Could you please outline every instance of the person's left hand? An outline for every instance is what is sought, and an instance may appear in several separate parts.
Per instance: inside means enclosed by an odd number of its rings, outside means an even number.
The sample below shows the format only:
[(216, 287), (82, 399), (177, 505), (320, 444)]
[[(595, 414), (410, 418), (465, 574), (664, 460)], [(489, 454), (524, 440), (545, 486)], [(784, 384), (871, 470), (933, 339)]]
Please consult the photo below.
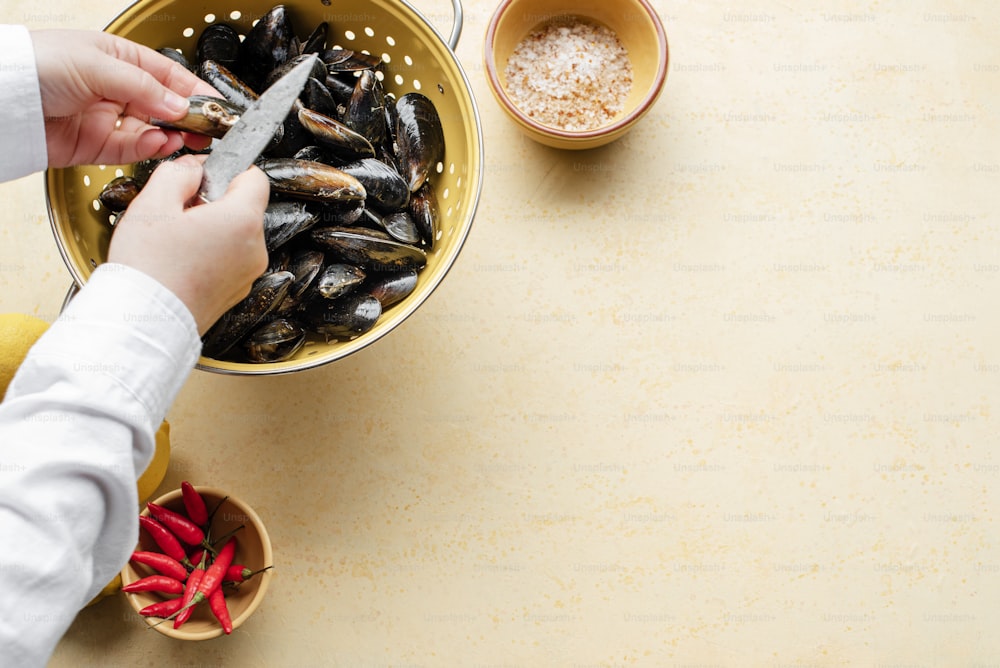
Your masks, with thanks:
[(154, 127), (147, 123), (150, 117), (173, 121), (183, 117), (188, 109), (187, 97), (197, 94), (221, 97), (216, 90), (180, 65), (149, 48), (108, 33), (92, 31), (46, 30), (32, 32), (44, 116), (49, 167), (60, 167), (84, 164), (124, 164), (155, 157), (164, 157), (180, 149), (185, 142), (193, 148), (204, 148), (210, 140)]

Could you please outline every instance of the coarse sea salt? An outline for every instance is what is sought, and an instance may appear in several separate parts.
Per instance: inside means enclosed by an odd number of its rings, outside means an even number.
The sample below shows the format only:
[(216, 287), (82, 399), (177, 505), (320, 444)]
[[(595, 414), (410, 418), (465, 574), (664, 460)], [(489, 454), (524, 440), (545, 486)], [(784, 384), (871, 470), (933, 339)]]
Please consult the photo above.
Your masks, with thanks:
[(532, 31), (513, 51), (505, 67), (506, 91), (514, 105), (534, 121), (547, 126), (569, 131), (593, 130), (609, 123), (622, 111), (632, 84), (632, 69), (627, 52), (616, 34), (609, 27), (572, 17), (558, 17), (547, 22)]

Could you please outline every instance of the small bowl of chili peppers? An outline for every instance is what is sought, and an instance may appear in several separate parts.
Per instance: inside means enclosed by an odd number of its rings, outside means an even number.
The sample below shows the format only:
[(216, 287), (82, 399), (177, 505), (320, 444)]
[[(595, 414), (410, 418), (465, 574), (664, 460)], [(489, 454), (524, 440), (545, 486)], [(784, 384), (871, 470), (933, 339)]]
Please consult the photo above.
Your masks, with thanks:
[(216, 488), (195, 486), (185, 481), (178, 489), (147, 503), (139, 516), (140, 528), (138, 544), (129, 562), (121, 572), (123, 588), (130, 604), (152, 628), (170, 637), (188, 640), (205, 640), (229, 634), (247, 620), (261, 603), (272, 575), (272, 549), (266, 529), (256, 512), (242, 501)]

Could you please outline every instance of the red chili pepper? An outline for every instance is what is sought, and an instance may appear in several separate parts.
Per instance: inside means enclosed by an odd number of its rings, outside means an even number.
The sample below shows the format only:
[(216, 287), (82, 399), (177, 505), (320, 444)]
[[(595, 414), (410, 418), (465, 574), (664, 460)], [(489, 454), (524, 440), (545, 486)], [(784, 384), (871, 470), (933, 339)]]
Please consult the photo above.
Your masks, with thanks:
[(196, 569), (192, 571), (188, 578), (184, 592), (181, 598), (182, 602), (180, 610), (174, 620), (172, 628), (177, 629), (188, 620), (193, 612), (195, 603), (192, 603), (194, 595), (206, 571), (202, 567), (201, 563)]
[(215, 589), (209, 597), (209, 605), (212, 612), (221, 625), (225, 634), (228, 635), (232, 633), (233, 627), (230, 614), (227, 606), (222, 588)]
[(177, 560), (165, 554), (148, 551), (135, 551), (132, 555), (131, 560), (148, 566), (162, 574), (183, 581), (187, 578), (188, 572), (186, 568)]
[(152, 616), (166, 618), (175, 613), (182, 607), (183, 603), (181, 596), (176, 598), (151, 604), (141, 609), (138, 614), (145, 616)]
[(230, 582), (241, 583), (247, 581), (252, 577), (273, 567), (269, 566), (255, 571), (241, 564), (232, 564), (227, 570), (223, 580), (225, 582)]
[(199, 545), (205, 540), (204, 531), (189, 519), (178, 513), (148, 501), (147, 507), (151, 515), (165, 526), (179, 539), (189, 545)]
[(177, 579), (163, 575), (152, 575), (140, 579), (122, 587), (122, 591), (130, 593), (150, 591), (171, 594), (181, 594), (185, 588), (184, 583)]
[(139, 518), (140, 526), (146, 529), (158, 546), (162, 549), (164, 553), (186, 565), (190, 565), (184, 550), (177, 538), (165, 527), (158, 522), (153, 518), (140, 515)]
[(206, 570), (204, 575), (192, 600), (199, 602), (206, 600), (215, 590), (220, 588), (223, 579), (232, 561), (235, 551), (236, 543), (235, 538), (230, 538), (219, 551), (215, 560)]
[(191, 553), (189, 559), (192, 564), (196, 564), (202, 562), (206, 552), (204, 548), (199, 548)]
[(206, 505), (204, 499), (190, 483), (186, 481), (182, 481), (181, 486), (183, 502), (188, 516), (192, 522), (203, 527), (207, 525), (208, 521), (208, 514)]

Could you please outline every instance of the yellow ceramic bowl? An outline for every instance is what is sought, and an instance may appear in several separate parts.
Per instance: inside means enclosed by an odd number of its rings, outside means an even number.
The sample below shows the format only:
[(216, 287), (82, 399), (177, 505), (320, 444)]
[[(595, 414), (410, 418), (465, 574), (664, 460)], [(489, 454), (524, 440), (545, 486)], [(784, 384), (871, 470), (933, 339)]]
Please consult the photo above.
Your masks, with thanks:
[[(258, 570), (273, 565), (273, 555), (269, 536), (259, 516), (243, 501), (216, 488), (195, 486), (203, 497), (210, 512), (222, 501), (212, 521), (211, 536), (220, 537), (242, 525), (242, 529), (236, 532), (237, 547), (233, 563), (243, 564), (252, 570)], [(174, 629), (171, 621), (156, 624), (162, 620), (154, 617), (140, 617), (163, 635), (182, 640), (205, 640), (222, 636), (224, 631), (205, 603), (196, 607), (190, 619), (178, 629)], [(234, 630), (244, 624), (262, 602), (272, 576), (272, 570), (266, 570), (240, 585), (236, 591), (227, 594), (226, 598)], [(173, 597), (148, 592), (124, 594), (136, 612), (149, 605)], [(122, 582), (125, 586), (155, 572), (147, 567), (129, 562), (121, 572)], [(178, 489), (159, 497), (154, 503), (179, 512), (184, 512), (182, 492)], [(137, 550), (160, 551), (147, 532), (141, 529)], [(148, 509), (143, 509), (142, 514), (148, 516)]]
[[(655, 9), (645, 0), (502, 0), (488, 25), (484, 51), (485, 67), (491, 90), (502, 108), (529, 137), (546, 145), (566, 149), (586, 149), (606, 144), (623, 136), (648, 112), (662, 91), (668, 68), (668, 47), (665, 32)], [(606, 26), (616, 33), (626, 50), (632, 67), (633, 83), (622, 112), (607, 125), (588, 131), (568, 131), (540, 124), (521, 111), (508, 96), (505, 69), (512, 52), (529, 33), (548, 20), (563, 16), (577, 18)]]

